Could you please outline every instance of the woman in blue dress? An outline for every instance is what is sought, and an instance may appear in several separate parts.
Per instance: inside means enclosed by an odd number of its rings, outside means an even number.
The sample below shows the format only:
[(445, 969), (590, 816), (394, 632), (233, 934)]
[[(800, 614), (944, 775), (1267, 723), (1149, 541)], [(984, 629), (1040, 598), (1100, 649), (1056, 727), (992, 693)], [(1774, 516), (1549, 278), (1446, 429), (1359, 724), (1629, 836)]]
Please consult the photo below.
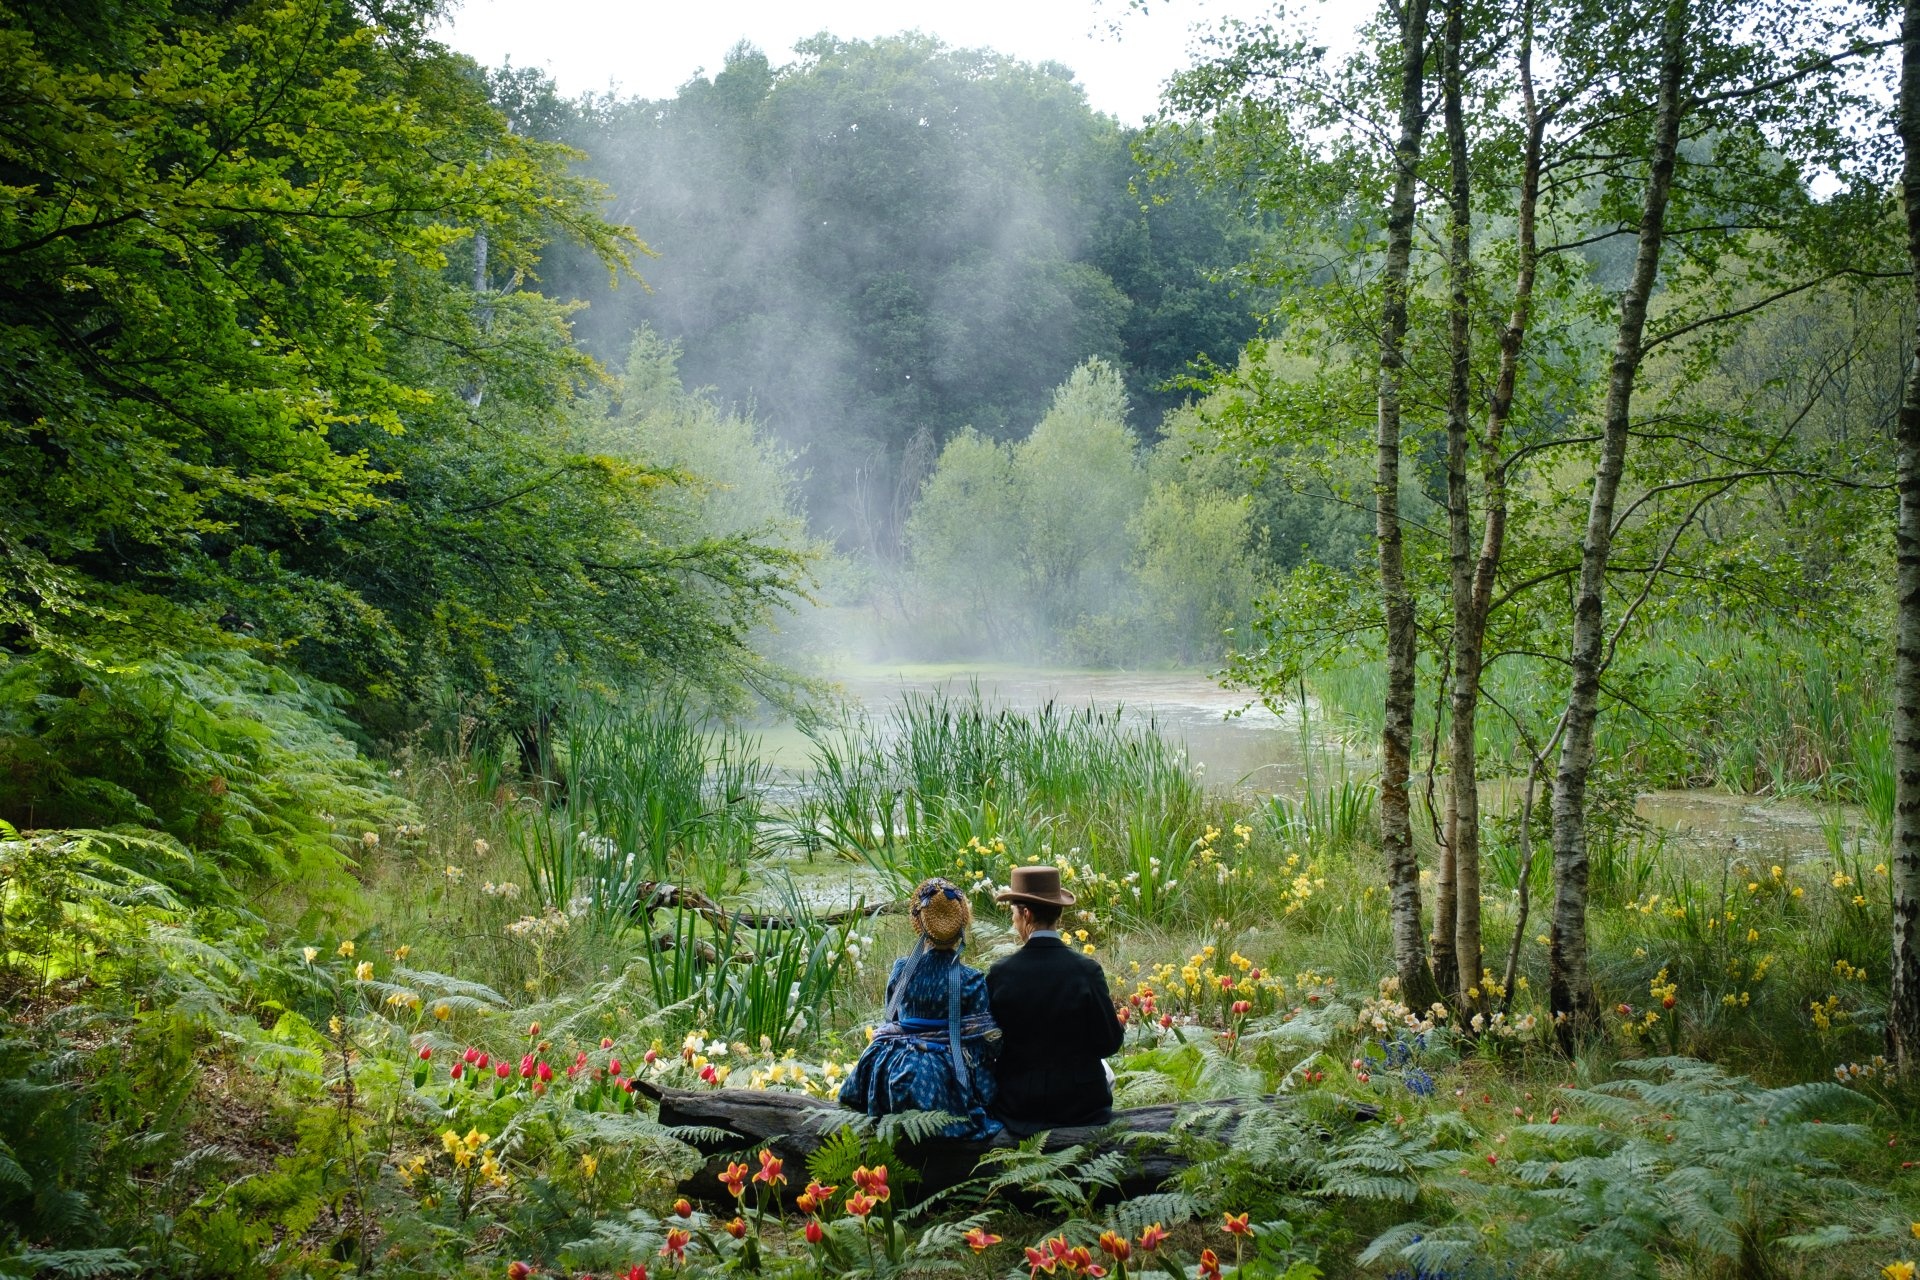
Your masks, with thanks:
[(933, 877), (916, 888), (911, 900), (911, 916), (918, 938), (912, 953), (895, 962), (888, 981), (886, 1015), (839, 1093), (840, 1104), (875, 1116), (910, 1110), (944, 1112), (963, 1118), (942, 1130), (947, 1137), (984, 1140), (1003, 1127), (986, 1113), (997, 1092), (990, 1067), (1000, 1035), (991, 1018), (985, 975), (958, 959), (972, 915), (966, 894), (946, 880)]

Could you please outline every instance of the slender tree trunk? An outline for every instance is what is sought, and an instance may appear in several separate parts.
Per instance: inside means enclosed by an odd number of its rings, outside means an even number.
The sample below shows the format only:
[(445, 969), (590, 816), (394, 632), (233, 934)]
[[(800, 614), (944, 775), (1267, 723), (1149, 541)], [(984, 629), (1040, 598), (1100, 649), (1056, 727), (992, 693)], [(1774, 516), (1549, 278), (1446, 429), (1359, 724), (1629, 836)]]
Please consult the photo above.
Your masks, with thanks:
[[(485, 224), (475, 227), (474, 244), (474, 264), (473, 287), (480, 304), (476, 314), (483, 332), (490, 328), (491, 308), (486, 302), (489, 292), (489, 239)], [(476, 368), (466, 397), (470, 406), (478, 409), (485, 398), (484, 374)]]
[(1388, 868), (1394, 960), (1403, 997), (1414, 1009), (1424, 1008), (1438, 998), (1421, 935), (1421, 900), (1418, 865), (1412, 846), (1409, 783), (1415, 691), (1415, 616), (1406, 578), (1399, 506), (1401, 399), (1408, 311), (1407, 298), (1416, 207), (1416, 169), (1425, 122), (1424, 77), (1429, 0), (1404, 0), (1400, 12), (1403, 59), (1395, 178), (1389, 211), (1378, 385), (1376, 506), (1378, 551), (1386, 639), (1387, 671), (1380, 792), (1381, 841)]
[[(1505, 429), (1512, 412), (1521, 352), (1530, 320), (1531, 300), (1537, 269), (1537, 207), (1542, 168), (1545, 121), (1538, 107), (1531, 67), (1534, 19), (1533, 0), (1527, 0), (1523, 7), (1518, 69), (1526, 129), (1516, 223), (1516, 280), (1512, 311), (1500, 338), (1500, 358), (1482, 448), (1483, 481), (1487, 514), (1474, 584), (1474, 617), (1478, 640), (1483, 641), (1490, 614), (1493, 587), (1503, 553), (1508, 507), (1506, 466), (1501, 456)], [(1509, 1010), (1531, 905), (1532, 817), (1537, 784), (1558, 736), (1559, 729), (1542, 750), (1531, 754), (1521, 819), (1518, 895), (1514, 932), (1503, 973), (1502, 1011)]]
[(1903, 51), (1899, 122), (1905, 162), (1903, 190), (1914, 284), (1917, 322), (1912, 358), (1897, 424), (1898, 517), (1896, 530), (1898, 616), (1894, 688), (1893, 761), (1896, 772), (1896, 794), (1892, 838), (1892, 947), (1891, 992), (1886, 1036), (1889, 1056), (1900, 1073), (1911, 1078), (1920, 1068), (1920, 0), (1906, 0), (1902, 32)]
[[(1474, 609), (1475, 565), (1468, 469), (1470, 418), (1471, 330), (1469, 304), (1471, 261), (1470, 172), (1462, 100), (1462, 52), (1465, 0), (1446, 0), (1443, 63), (1443, 107), (1449, 158), (1448, 310), (1450, 370), (1447, 410), (1447, 485), (1453, 644), (1446, 842), (1453, 868), (1454, 916), (1447, 946), (1454, 972), (1450, 988), (1463, 1012), (1482, 1005), (1476, 718), (1482, 655), (1481, 630)], [(1439, 948), (1435, 947), (1436, 978), (1441, 967)]]
[(1604, 598), (1616, 500), (1624, 469), (1633, 390), (1642, 356), (1646, 312), (1659, 266), (1683, 109), (1682, 94), (1687, 72), (1689, 0), (1670, 0), (1662, 24), (1660, 73), (1649, 168), (1631, 278), (1621, 302), (1616, 343), (1605, 398), (1600, 455), (1595, 474), (1576, 594), (1570, 651), (1571, 687), (1552, 803), (1552, 846), (1555, 880), (1549, 973), (1549, 1003), (1565, 1048), (1594, 1023), (1596, 1008), (1590, 973), (1586, 916), (1589, 866), (1585, 822), (1586, 791), (1592, 763), (1604, 649)]

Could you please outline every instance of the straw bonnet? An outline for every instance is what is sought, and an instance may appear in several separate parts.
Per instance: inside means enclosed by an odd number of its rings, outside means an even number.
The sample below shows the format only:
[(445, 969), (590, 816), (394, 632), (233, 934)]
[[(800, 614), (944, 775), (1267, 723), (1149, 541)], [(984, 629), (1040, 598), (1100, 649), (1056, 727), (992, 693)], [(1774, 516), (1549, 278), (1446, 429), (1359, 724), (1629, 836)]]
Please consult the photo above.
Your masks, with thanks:
[(1051, 865), (1020, 866), (1012, 869), (1009, 886), (996, 895), (996, 901), (1003, 904), (1028, 903), (1065, 907), (1073, 905), (1076, 900), (1072, 893), (1061, 888), (1059, 868)]
[(972, 920), (971, 906), (965, 894), (948, 880), (936, 877), (923, 881), (916, 889), (912, 897), (911, 917), (915, 930), (923, 935), (931, 948), (944, 950), (951, 949), (961, 941)]

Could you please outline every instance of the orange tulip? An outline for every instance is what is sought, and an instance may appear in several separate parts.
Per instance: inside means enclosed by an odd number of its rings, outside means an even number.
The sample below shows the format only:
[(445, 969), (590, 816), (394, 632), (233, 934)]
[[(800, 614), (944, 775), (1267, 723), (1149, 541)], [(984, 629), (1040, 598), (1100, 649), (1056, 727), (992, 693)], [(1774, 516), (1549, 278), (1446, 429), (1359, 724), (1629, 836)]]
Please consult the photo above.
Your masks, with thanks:
[(1099, 1248), (1120, 1263), (1128, 1262), (1131, 1254), (1131, 1245), (1126, 1237), (1107, 1230), (1100, 1235), (1098, 1242)]
[(718, 1175), (718, 1179), (737, 1200), (744, 1195), (746, 1177), (750, 1167), (744, 1163), (729, 1162), (726, 1172)]
[(737, 1216), (727, 1223), (724, 1228), (729, 1235), (736, 1239), (743, 1239), (747, 1232), (747, 1225), (742, 1217)]
[(1199, 1261), (1198, 1275), (1206, 1280), (1220, 1280), (1221, 1272), (1219, 1260), (1214, 1251), (1210, 1248), (1202, 1251)]
[(755, 1183), (766, 1183), (770, 1188), (785, 1183), (782, 1160), (773, 1156), (771, 1149), (762, 1149), (759, 1153), (760, 1170), (752, 1176)]
[(1251, 1236), (1253, 1232), (1249, 1222), (1249, 1214), (1244, 1212), (1236, 1216), (1230, 1213), (1224, 1214), (1223, 1230), (1229, 1234)]
[(979, 1253), (1001, 1241), (1002, 1237), (988, 1233), (984, 1228), (976, 1227), (969, 1231), (964, 1237), (965, 1241), (975, 1252)]
[(1143, 1253), (1153, 1253), (1170, 1234), (1164, 1230), (1161, 1223), (1156, 1222), (1143, 1229), (1138, 1241), (1138, 1246)]
[(847, 1214), (862, 1218), (867, 1217), (878, 1203), (875, 1199), (857, 1191), (848, 1197), (845, 1206)]

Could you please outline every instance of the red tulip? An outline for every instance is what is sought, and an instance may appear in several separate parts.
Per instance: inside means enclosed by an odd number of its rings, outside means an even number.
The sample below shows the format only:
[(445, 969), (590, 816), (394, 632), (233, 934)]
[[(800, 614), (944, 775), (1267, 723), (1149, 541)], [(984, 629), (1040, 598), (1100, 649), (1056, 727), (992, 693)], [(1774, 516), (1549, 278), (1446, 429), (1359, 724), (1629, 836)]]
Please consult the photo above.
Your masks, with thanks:
[(683, 1219), (691, 1217), (693, 1210), (689, 1201), (683, 1197), (674, 1202), (673, 1212)]
[(509, 1065), (505, 1061), (496, 1065), (495, 1073), (497, 1078), (503, 1080), (510, 1078), (511, 1072)]
[(535, 1056), (531, 1053), (527, 1053), (521, 1061), (519, 1073), (522, 1078), (531, 1078), (534, 1072)]
[(1231, 1006), (1231, 1012), (1236, 1016), (1242, 1016), (1250, 1012), (1252, 1008), (1251, 1002), (1246, 1000), (1237, 1000)]
[(1153, 1253), (1169, 1235), (1160, 1222), (1156, 1222), (1143, 1229), (1137, 1244), (1143, 1253)]
[(1030, 1280), (1043, 1271), (1051, 1275), (1055, 1270), (1055, 1260), (1051, 1253), (1028, 1246), (1025, 1250), (1026, 1261), (1030, 1268)]
[(824, 1205), (838, 1189), (837, 1185), (822, 1185), (817, 1180), (809, 1182), (804, 1194), (812, 1198), (816, 1204)]
[(1202, 1251), (1199, 1261), (1198, 1276), (1207, 1280), (1220, 1280), (1221, 1271), (1218, 1257), (1211, 1248)]
[(450, 1078), (456, 1080), (460, 1079), (463, 1075), (464, 1063), (457, 1061), (450, 1067)]
[(804, 1237), (809, 1245), (818, 1245), (824, 1240), (824, 1230), (817, 1218), (809, 1217), (804, 1230)]
[(484, 1070), (488, 1069), (490, 1065), (490, 1056), (485, 1053), (480, 1053), (475, 1064), (479, 1069)]
[(540, 1083), (549, 1083), (553, 1077), (553, 1072), (551, 1066), (542, 1060), (536, 1066), (536, 1072)]
[(716, 1069), (713, 1064), (710, 1063), (703, 1067), (700, 1073), (700, 1078), (704, 1081), (710, 1084), (718, 1084), (718, 1075)]
[(603, 1037), (600, 1046), (603, 1050), (610, 1050), (613, 1046), (613, 1040), (609, 1037)]
[(747, 1232), (747, 1225), (742, 1217), (737, 1216), (727, 1223), (724, 1228), (728, 1234), (737, 1240), (744, 1238)]
[(480, 1056), (478, 1050), (472, 1047), (468, 1047), (464, 1052), (461, 1059), (466, 1063), (471, 1064), (477, 1063)]
[(659, 1054), (657, 1050), (649, 1048), (642, 1057), (645, 1064), (651, 1066), (658, 1060)]
[(692, 1239), (691, 1232), (678, 1228), (671, 1228), (666, 1233), (665, 1242), (660, 1251), (660, 1256), (668, 1257), (678, 1263), (686, 1262), (686, 1250)]
[(1131, 1253), (1131, 1245), (1126, 1237), (1107, 1230), (1100, 1235), (1098, 1242), (1099, 1248), (1120, 1263), (1124, 1263), (1129, 1260)]
[(532, 1275), (532, 1268), (523, 1261), (515, 1260), (509, 1264), (506, 1274), (509, 1280), (525, 1280)]
[(860, 1192), (856, 1192), (847, 1198), (845, 1206), (848, 1215), (864, 1218), (869, 1215), (878, 1202), (872, 1198)]
[(875, 1202), (886, 1202), (890, 1197), (890, 1191), (887, 1184), (888, 1171), (886, 1165), (879, 1165), (871, 1168), (861, 1167), (856, 1169), (852, 1176), (855, 1184)]
[(647, 1271), (644, 1265), (634, 1264), (620, 1280), (648, 1280)]
[(759, 1153), (760, 1170), (753, 1175), (753, 1181), (757, 1183), (765, 1183), (771, 1188), (785, 1183), (782, 1160), (774, 1157), (770, 1149), (762, 1149)]
[(1244, 1212), (1236, 1216), (1230, 1213), (1224, 1213), (1223, 1230), (1229, 1234), (1251, 1236), (1253, 1232), (1249, 1222), (1249, 1214)]
[(418, 1058), (422, 1061), (429, 1061), (432, 1056), (432, 1050), (430, 1045), (423, 1044), (418, 1051)]
[(620, 1061), (616, 1058), (609, 1060), (608, 1070), (610, 1074), (617, 1076), (621, 1073), (621, 1066)]

